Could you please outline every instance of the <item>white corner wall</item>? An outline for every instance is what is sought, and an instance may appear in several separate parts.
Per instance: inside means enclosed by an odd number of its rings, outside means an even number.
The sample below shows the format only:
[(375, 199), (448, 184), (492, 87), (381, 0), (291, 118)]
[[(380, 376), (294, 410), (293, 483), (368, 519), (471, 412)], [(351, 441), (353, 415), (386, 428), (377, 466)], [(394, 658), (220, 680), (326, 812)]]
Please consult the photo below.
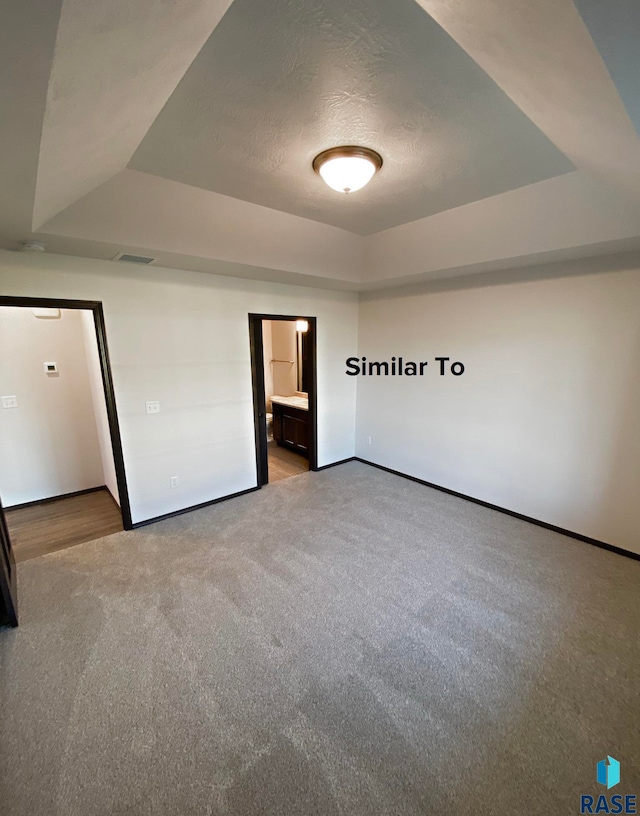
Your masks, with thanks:
[(120, 504), (116, 472), (103, 383), (95, 325), (92, 311), (83, 310), (79, 312), (83, 336), (87, 367), (93, 407), (95, 424), (98, 438), (103, 475), (103, 482), (116, 502)]
[[(405, 360), (430, 361), (425, 377), (358, 377), (356, 454), (365, 459), (534, 518), (639, 553), (640, 548), (640, 269), (445, 291), (429, 291), (428, 287), (370, 293), (361, 298), (358, 353), (371, 361), (402, 355)], [(434, 356), (449, 356), (466, 364), (464, 375), (440, 377), (433, 361)]]
[[(248, 313), (316, 315), (317, 319), (318, 423), (318, 462), (320, 466), (354, 455), (356, 383), (343, 375), (343, 361), (357, 345), (358, 297), (356, 293), (328, 291), (157, 268), (146, 268), (82, 258), (0, 252), (0, 290), (1, 294), (97, 300), (103, 303), (128, 486), (134, 523), (257, 486), (248, 323)], [(144, 402), (157, 399), (161, 406), (160, 414), (146, 415)], [(178, 488), (170, 488), (171, 476), (178, 476)]]
[[(52, 497), (104, 485), (100, 452), (94, 417), (92, 398), (84, 347), (81, 317), (78, 312), (63, 309), (61, 319), (37, 319), (29, 308), (0, 307), (0, 391), (2, 396), (16, 395), (18, 402), (17, 408), (0, 409), (0, 494), (5, 507)], [(44, 368), (44, 362), (57, 362), (59, 375), (46, 374)]]

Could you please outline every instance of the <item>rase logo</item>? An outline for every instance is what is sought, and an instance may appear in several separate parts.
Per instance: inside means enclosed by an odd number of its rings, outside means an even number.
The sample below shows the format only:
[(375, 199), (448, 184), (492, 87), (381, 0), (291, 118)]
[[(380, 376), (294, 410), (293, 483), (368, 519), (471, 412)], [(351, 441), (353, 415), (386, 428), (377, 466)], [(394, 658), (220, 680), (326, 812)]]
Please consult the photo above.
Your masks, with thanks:
[[(636, 795), (629, 795), (615, 794), (609, 797), (605, 793), (596, 797), (589, 795), (581, 795), (580, 814), (636, 814)], [(596, 766), (596, 779), (598, 783), (610, 789), (620, 783), (620, 762), (608, 755), (607, 759), (599, 761)]]
[(606, 786), (608, 790), (616, 785), (620, 782), (620, 763), (615, 759), (608, 755), (607, 760), (603, 760), (597, 763), (597, 782), (602, 785)]

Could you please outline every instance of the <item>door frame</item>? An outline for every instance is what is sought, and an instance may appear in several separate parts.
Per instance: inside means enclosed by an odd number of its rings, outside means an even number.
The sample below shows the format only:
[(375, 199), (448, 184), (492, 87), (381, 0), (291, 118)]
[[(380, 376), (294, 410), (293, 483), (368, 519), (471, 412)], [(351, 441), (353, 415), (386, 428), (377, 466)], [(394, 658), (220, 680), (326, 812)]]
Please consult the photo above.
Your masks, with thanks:
[(14, 627), (18, 625), (17, 595), (16, 566), (15, 557), (12, 549), (3, 508), (0, 500), (0, 626), (8, 625)]
[(258, 314), (248, 313), (254, 412), (254, 422), (256, 453), (257, 485), (259, 489), (268, 482), (268, 455), (266, 421), (266, 403), (264, 377), (264, 357), (262, 320), (290, 321), (304, 320), (308, 322), (307, 340), (308, 346), (308, 354), (306, 374), (307, 378), (309, 407), (309, 444), (308, 451), (310, 471), (318, 471), (317, 456), (317, 324), (316, 317), (301, 315)]
[(104, 393), (120, 503), (124, 530), (133, 530), (131, 511), (116, 402), (107, 341), (105, 320), (102, 302), (96, 301), (73, 300), (49, 298), (0, 296), (0, 306), (35, 308), (52, 308), (91, 311), (93, 314)]

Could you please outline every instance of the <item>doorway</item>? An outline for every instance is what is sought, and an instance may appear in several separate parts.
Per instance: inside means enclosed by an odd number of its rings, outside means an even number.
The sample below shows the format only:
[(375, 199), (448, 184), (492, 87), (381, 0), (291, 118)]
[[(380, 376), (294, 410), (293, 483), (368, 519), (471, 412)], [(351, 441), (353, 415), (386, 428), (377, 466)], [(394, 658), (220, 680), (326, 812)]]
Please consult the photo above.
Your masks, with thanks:
[(106, 535), (121, 529), (132, 529), (132, 524), (102, 306), (99, 302), (0, 297), (0, 317), (4, 338), (0, 372), (0, 389), (2, 398), (0, 436), (0, 492), (4, 510), (0, 510), (2, 539), (0, 580), (4, 608), (8, 597), (15, 599), (15, 562)]
[(317, 470), (316, 367), (316, 318), (287, 315), (249, 314), (249, 322), (254, 408), (258, 487), (310, 470)]

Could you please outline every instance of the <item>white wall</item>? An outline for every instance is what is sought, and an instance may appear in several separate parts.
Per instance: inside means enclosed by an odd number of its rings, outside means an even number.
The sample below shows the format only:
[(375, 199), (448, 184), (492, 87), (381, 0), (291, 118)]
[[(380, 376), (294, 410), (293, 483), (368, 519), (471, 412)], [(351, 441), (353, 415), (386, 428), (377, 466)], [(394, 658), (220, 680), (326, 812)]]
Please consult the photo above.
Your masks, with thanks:
[[(317, 316), (318, 422), (318, 462), (320, 466), (354, 455), (356, 383), (343, 375), (343, 360), (356, 348), (358, 299), (354, 293), (328, 291), (157, 268), (149, 268), (71, 257), (1, 252), (0, 257), (0, 290), (1, 294), (98, 300), (103, 302), (133, 520), (139, 521), (256, 486), (256, 469), (248, 322), (248, 313), (303, 314)], [(144, 409), (147, 399), (161, 402), (161, 414), (147, 415)], [(170, 476), (179, 476), (178, 488), (170, 489)]]
[(640, 550), (640, 269), (435, 292), (433, 286), (366, 294), (361, 300), (358, 353), (374, 361), (401, 355), (407, 360), (432, 360), (437, 355), (463, 361), (467, 369), (461, 377), (440, 377), (432, 361), (425, 377), (357, 377), (357, 456), (497, 505), (636, 552)]
[(103, 475), (103, 483), (109, 490), (116, 502), (120, 503), (115, 465), (104, 391), (93, 311), (82, 310), (79, 312), (83, 336), (89, 381), (91, 392), (95, 425), (98, 437)]
[[(134, 522), (253, 487), (256, 482), (248, 326), (247, 313), (309, 314), (318, 317), (318, 425), (320, 466), (354, 455), (356, 383), (358, 388), (358, 433), (355, 453), (364, 458), (533, 517), (638, 552), (640, 548), (640, 423), (640, 319), (640, 269), (469, 288), (436, 286), (370, 293), (362, 297), (359, 325), (357, 295), (335, 292), (77, 258), (0, 252), (0, 290), (2, 294), (99, 300), (103, 302)], [(446, 355), (463, 361), (468, 368), (462, 378), (440, 378), (433, 369), (423, 378), (346, 377), (344, 359), (357, 353), (379, 360), (395, 355), (420, 360)], [(145, 415), (145, 400), (160, 400), (161, 414)], [(169, 476), (179, 476), (178, 489), (170, 489)]]
[[(5, 507), (104, 485), (99, 445), (94, 419), (93, 404), (85, 354), (80, 313), (63, 309), (60, 319), (37, 319), (29, 308), (0, 307), (0, 391), (2, 396), (15, 395), (18, 400), (18, 408), (0, 409), (0, 494)], [(44, 362), (57, 362), (59, 375), (47, 375), (44, 369)]]

